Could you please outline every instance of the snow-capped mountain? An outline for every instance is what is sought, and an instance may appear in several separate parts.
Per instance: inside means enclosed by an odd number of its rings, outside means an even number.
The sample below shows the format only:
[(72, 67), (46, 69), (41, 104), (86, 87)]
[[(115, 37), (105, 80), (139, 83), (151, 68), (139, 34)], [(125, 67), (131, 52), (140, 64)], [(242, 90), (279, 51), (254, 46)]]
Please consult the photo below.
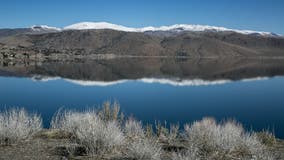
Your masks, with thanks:
[(78, 23), (65, 27), (64, 26), (64, 30), (80, 30), (97, 29), (109, 29), (121, 31), (130, 32), (137, 32), (137, 29), (133, 28), (131, 28), (120, 25), (113, 24), (105, 22), (80, 22), (82, 23)]
[(181, 24), (177, 24), (169, 26), (165, 26), (155, 27), (151, 26), (139, 28), (126, 27), (126, 26), (119, 25), (106, 22), (80, 22), (82, 23), (78, 23), (67, 26), (62, 28), (52, 27), (45, 25), (35, 25), (31, 27), (32, 31), (35, 32), (57, 32), (67, 30), (81, 30), (102, 29), (108, 29), (127, 32), (148, 32), (152, 31), (177, 32), (187, 31), (198, 32), (206, 31), (221, 32), (228, 31), (243, 34), (250, 35), (248, 34), (253, 34), (265, 36), (282, 36), (270, 32), (256, 31), (248, 30), (228, 29), (230, 28), (212, 26), (206, 25), (199, 25)]
[[(32, 52), (38, 52), (44, 50), (47, 54), (52, 53), (65, 54), (77, 56), (89, 55), (118, 56), (161, 56), (180, 57), (203, 58), (232, 57), (279, 57), (283, 56), (284, 44), (284, 37), (267, 32), (262, 32), (243, 30), (235, 30), (222, 27), (180, 24), (169, 26), (154, 27), (134, 28), (103, 22), (94, 23), (90, 22), (84, 22), (61, 28), (45, 26), (34, 26), (31, 28), (9, 29), (0, 29), (0, 47), (7, 48), (12, 47), (23, 46)], [(242, 34), (230, 34), (236, 32)]]
[(62, 29), (61, 28), (46, 26), (48, 25), (34, 25), (30, 27), (32, 28), (31, 29), (34, 31), (61, 31)]
[(205, 31), (213, 31), (217, 32), (228, 31), (235, 32), (243, 34), (257, 34), (265, 36), (276, 36), (276, 34), (270, 32), (266, 32), (247, 30), (242, 30), (230, 29), (222, 27), (211, 26), (205, 25), (197, 25), (181, 24), (177, 24), (169, 26), (153, 27), (152, 26), (140, 28), (135, 28), (127, 27), (120, 25), (113, 24), (105, 22), (80, 22), (82, 23), (78, 23), (68, 26), (64, 27), (63, 31), (64, 30), (78, 30), (99, 29), (109, 29), (121, 31), (130, 32), (137, 32), (158, 31), (177, 31), (175, 32), (188, 31), (198, 32)]

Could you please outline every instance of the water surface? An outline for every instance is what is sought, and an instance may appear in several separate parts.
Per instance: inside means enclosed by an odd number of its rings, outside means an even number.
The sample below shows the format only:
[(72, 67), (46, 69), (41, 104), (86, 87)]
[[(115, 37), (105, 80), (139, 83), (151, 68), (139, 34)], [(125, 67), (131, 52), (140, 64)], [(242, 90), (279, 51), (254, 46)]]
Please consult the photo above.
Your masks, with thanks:
[(284, 110), (284, 79), (282, 76), (283, 68), (280, 62), (265, 62), (233, 63), (225, 61), (227, 68), (222, 66), (218, 61), (214, 63), (212, 61), (195, 63), (188, 61), (175, 61), (164, 60), (164, 62), (153, 60), (141, 61), (143, 60), (137, 60), (136, 68), (121, 65), (129, 65), (124, 60), (120, 63), (116, 61), (111, 62), (107, 61), (100, 61), (92, 63), (68, 63), (44, 64), (33, 66), (5, 66), (0, 69), (0, 109), (12, 107), (23, 107), (30, 111), (34, 111), (40, 113), (44, 120), (44, 124), (47, 128), (52, 115), (61, 107), (80, 110), (92, 107), (97, 107), (107, 100), (117, 100), (121, 105), (122, 111), (128, 115), (132, 115), (138, 119), (146, 123), (153, 123), (157, 120), (162, 122), (166, 120), (169, 123), (179, 123), (182, 125), (187, 122), (191, 122), (202, 119), (204, 117), (213, 117), (220, 121), (226, 119), (235, 119), (243, 124), (247, 129), (251, 129), (259, 131), (263, 129), (269, 129), (275, 132), (278, 137), (284, 138), (284, 120), (283, 116)]

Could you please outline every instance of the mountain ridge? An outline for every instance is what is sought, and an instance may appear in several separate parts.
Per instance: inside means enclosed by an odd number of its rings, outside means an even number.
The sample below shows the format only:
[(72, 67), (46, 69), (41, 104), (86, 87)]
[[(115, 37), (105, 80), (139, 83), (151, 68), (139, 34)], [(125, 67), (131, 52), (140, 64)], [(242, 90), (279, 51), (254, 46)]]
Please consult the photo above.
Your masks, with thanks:
[[(284, 38), (276, 36), (263, 36), (256, 34), (244, 34), (231, 31), (217, 31), (213, 30), (197, 31), (189, 31), (183, 30), (131, 32), (110, 29), (87, 29), (71, 30), (73, 29), (60, 30), (56, 28), (45, 26), (35, 26), (31, 29), (0, 30), (0, 47), (2, 55), (1, 59), (9, 57), (37, 57), (34, 55), (56, 59), (57, 57), (74, 58), (84, 58), (92, 56), (96, 57), (101, 55), (105, 56), (109, 55), (120, 56), (158, 56), (179, 57), (202, 58), (235, 57), (284, 57)], [(102, 24), (101, 28), (105, 25)]]
[[(257, 34), (263, 36), (277, 36), (282, 37), (282, 35), (271, 32), (261, 31), (246, 30), (240, 29), (233, 29), (222, 27), (212, 26), (208, 25), (188, 24), (176, 24), (165, 26), (156, 27), (150, 26), (142, 27), (140, 28), (128, 27), (121, 25), (114, 24), (107, 22), (80, 22), (78, 23), (72, 24), (61, 28), (57, 27), (53, 27), (46, 25), (34, 25), (30, 27), (24, 29), (31, 29), (35, 31), (45, 30), (47, 33), (47, 31), (60, 32), (68, 30), (82, 30), (103, 29), (109, 29), (118, 31), (131, 32), (149, 32), (162, 31), (169, 32), (167, 31), (176, 32), (188, 31), (197, 32), (209, 31), (216, 32), (234, 32), (247, 35), (252, 34)], [(13, 29), (11, 28), (4, 28), (7, 29)]]
[(185, 31), (194, 31), (198, 32), (203, 31), (212, 31), (221, 32), (228, 31), (235, 32), (243, 34), (259, 34), (265, 36), (281, 36), (281, 35), (270, 32), (256, 31), (248, 30), (228, 29), (230, 28), (212, 26), (208, 25), (185, 24), (177, 24), (166, 26), (155, 27), (151, 26), (139, 28), (126, 27), (121, 25), (118, 25), (106, 22), (82, 22), (74, 24), (64, 27), (63, 30), (76, 30), (97, 29), (111, 29), (120, 31), (131, 32), (137, 32), (158, 31), (178, 31), (176, 32)]

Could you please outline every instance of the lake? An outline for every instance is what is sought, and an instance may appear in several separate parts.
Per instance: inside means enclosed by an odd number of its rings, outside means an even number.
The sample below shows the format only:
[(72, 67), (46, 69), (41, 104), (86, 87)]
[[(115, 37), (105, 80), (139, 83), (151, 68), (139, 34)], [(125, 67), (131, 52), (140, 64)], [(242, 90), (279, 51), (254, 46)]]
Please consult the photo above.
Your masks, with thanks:
[(23, 107), (30, 111), (38, 112), (42, 115), (45, 127), (48, 127), (52, 115), (60, 108), (81, 110), (93, 107), (98, 107), (105, 101), (109, 100), (113, 101), (117, 100), (120, 104), (123, 112), (147, 123), (153, 123), (157, 121), (182, 124), (208, 117), (213, 117), (220, 121), (227, 119), (234, 119), (240, 122), (249, 130), (260, 131), (267, 128), (272, 131), (280, 138), (284, 138), (284, 76), (284, 60), (248, 60), (240, 59), (218, 60), (207, 59), (203, 60), (178, 59), (112, 59), (110, 60), (102, 60), (82, 62), (51, 62), (20, 64), (8, 62), (2, 65), (0, 71), (0, 109), (12, 107)]

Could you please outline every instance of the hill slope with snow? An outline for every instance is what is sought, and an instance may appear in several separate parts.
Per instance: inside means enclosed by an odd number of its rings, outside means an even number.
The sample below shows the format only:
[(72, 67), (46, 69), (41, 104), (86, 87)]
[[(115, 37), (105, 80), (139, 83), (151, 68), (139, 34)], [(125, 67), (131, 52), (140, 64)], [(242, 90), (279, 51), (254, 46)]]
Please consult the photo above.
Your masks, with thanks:
[(244, 34), (257, 34), (265, 36), (275, 36), (276, 34), (270, 32), (266, 32), (247, 30), (242, 30), (230, 29), (222, 27), (211, 26), (205, 25), (197, 25), (181, 24), (177, 24), (169, 26), (154, 27), (150, 26), (151, 27), (135, 28), (127, 27), (120, 25), (113, 24), (105, 22), (80, 22), (82, 23), (78, 23), (68, 26), (64, 27), (63, 31), (64, 30), (78, 30), (99, 29), (110, 29), (119, 31), (132, 32), (137, 32), (158, 31), (174, 31), (178, 32), (185, 31), (199, 32), (206, 31), (223, 32), (227, 31), (239, 33)]
[(14, 52), (14, 48), (18, 48), (19, 52), (23, 51), (22, 47), (25, 47), (26, 51), (30, 53), (44, 52), (44, 54), (49, 55), (53, 53), (70, 55), (105, 55), (128, 56), (159, 56), (180, 57), (203, 58), (234, 57), (284, 57), (284, 37), (275, 35), (272, 33), (241, 30), (233, 30), (221, 27), (194, 25), (187, 25), (183, 24), (170, 26), (135, 28), (131, 28), (104, 22), (95, 23), (91, 22), (84, 22), (62, 28), (58, 28), (46, 26), (33, 26), (32, 28), (18, 29), (0, 29), (0, 45), (3, 49), (7, 49), (7, 53)]

